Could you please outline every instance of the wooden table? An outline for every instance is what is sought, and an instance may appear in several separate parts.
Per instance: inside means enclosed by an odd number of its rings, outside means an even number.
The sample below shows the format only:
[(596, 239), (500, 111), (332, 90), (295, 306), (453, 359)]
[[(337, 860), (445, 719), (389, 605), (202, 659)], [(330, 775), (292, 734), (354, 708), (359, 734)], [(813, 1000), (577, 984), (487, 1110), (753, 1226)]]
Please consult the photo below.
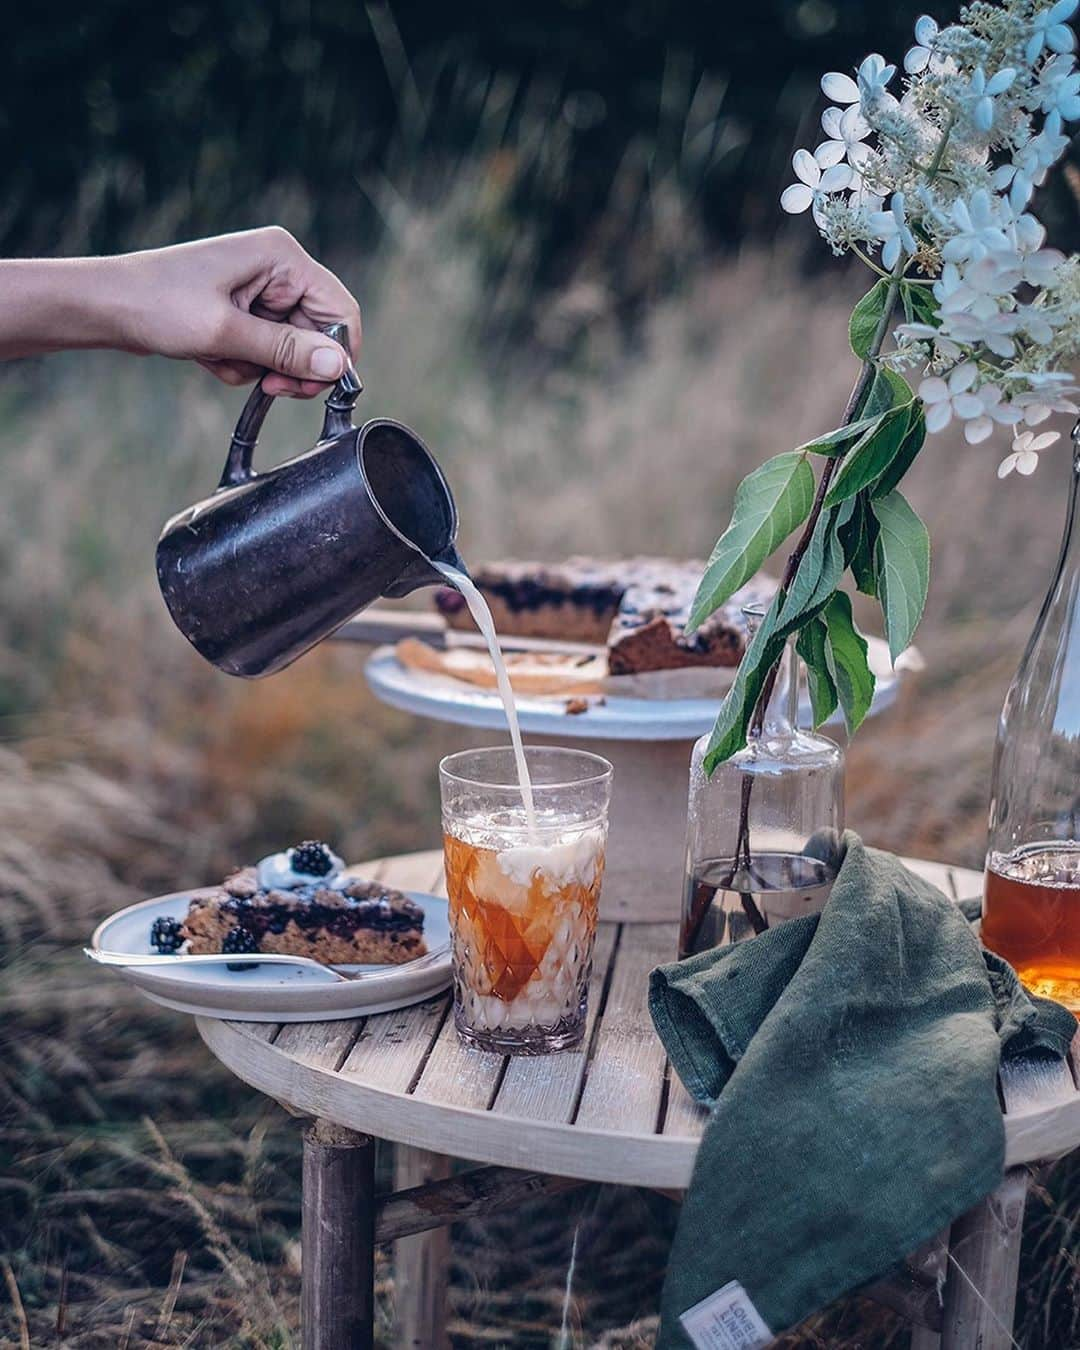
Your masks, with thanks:
[[(282, 1025), (198, 1020), (207, 1047), (233, 1072), (295, 1113), (312, 1119), (304, 1138), (302, 1319), (304, 1350), (350, 1350), (372, 1345), (374, 1243), (399, 1238), (396, 1281), (403, 1344), (431, 1348), (446, 1345), (442, 1307), (447, 1267), (446, 1224), (519, 1203), (523, 1197), (591, 1182), (627, 1184), (678, 1193), (687, 1186), (705, 1117), (671, 1073), (646, 1006), (648, 971), (675, 956), (676, 930), (669, 924), (600, 924), (590, 992), (588, 1029), (582, 1050), (544, 1057), (510, 1058), (465, 1049), (456, 1038), (448, 995), (397, 1012), (354, 1020)], [(868, 1291), (912, 1319), (915, 1350), (999, 1350), (1010, 1345), (1028, 1165), (1080, 1147), (1080, 1106), (1073, 1066), (1033, 1064), (1003, 1072), (1007, 1174), (1000, 1189), (910, 1261), (907, 1272)], [(372, 867), (372, 875), (398, 888), (440, 892), (442, 855), (431, 852), (386, 859)], [(914, 860), (908, 864), (956, 899), (980, 893), (980, 876), (973, 872)], [(397, 1193), (375, 1196), (373, 1136), (398, 1143)], [(485, 1165), (452, 1177), (449, 1158), (465, 1158)]]

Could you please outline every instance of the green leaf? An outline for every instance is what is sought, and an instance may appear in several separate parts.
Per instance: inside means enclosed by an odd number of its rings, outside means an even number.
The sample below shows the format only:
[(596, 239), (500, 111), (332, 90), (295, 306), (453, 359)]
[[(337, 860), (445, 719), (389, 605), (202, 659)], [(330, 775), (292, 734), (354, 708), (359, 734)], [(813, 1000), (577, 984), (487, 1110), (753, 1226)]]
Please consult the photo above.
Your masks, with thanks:
[(916, 285), (905, 281), (902, 285), (902, 296), (906, 313), (910, 313), (912, 320), (938, 327), (941, 319), (937, 303), (930, 287)]
[(817, 438), (798, 447), (798, 452), (806, 454), (811, 453), (832, 457), (845, 453), (845, 447), (851, 442), (877, 423), (881, 413), (877, 413), (834, 429)]
[(736, 491), (731, 522), (715, 546), (694, 601), (686, 632), (692, 632), (760, 569), (763, 562), (809, 515), (815, 491), (814, 474), (805, 457), (796, 450), (773, 457), (744, 479)]
[(901, 652), (909, 645), (924, 609), (929, 580), (930, 544), (926, 527), (899, 491), (894, 490), (886, 496), (872, 501), (872, 508), (880, 526), (875, 558), (878, 589), (891, 656), (894, 662)]
[(710, 775), (718, 764), (729, 758), (745, 745), (750, 721), (770, 670), (783, 653), (784, 639), (775, 633), (779, 601), (778, 594), (773, 601), (754, 637), (745, 651), (734, 681), (724, 699), (711, 735), (704, 762), (705, 772)]
[(853, 310), (849, 325), (849, 334), (850, 344), (855, 356), (864, 361), (868, 359), (874, 335), (883, 313), (890, 284), (888, 279), (880, 278), (868, 293), (862, 297)]
[(895, 408), (884, 414), (875, 428), (865, 434), (849, 451), (825, 499), (826, 506), (832, 506), (855, 495), (876, 480), (890, 465), (903, 446), (910, 418), (910, 405)]
[(848, 523), (854, 507), (854, 502), (842, 504), (838, 509), (822, 512), (795, 575), (783, 598), (777, 621), (777, 631), (780, 636), (787, 636), (821, 609), (837, 586), (844, 570), (844, 554), (838, 531)]
[(870, 707), (875, 687), (875, 678), (869, 666), (867, 657), (868, 645), (854, 625), (850, 598), (840, 590), (830, 600), (822, 615), (826, 629), (825, 656), (827, 668), (832, 678), (850, 735), (855, 733)]
[(904, 440), (891, 462), (872, 489), (872, 495), (876, 497), (885, 496), (896, 488), (911, 466), (922, 447), (926, 434), (925, 414), (921, 403), (916, 403), (910, 413)]
[(864, 417), (877, 417), (893, 408), (912, 403), (915, 394), (901, 375), (886, 366), (878, 366), (870, 391), (862, 410)]
[(877, 596), (875, 564), (875, 550), (879, 528), (877, 520), (870, 507), (867, 494), (863, 493), (854, 499), (853, 517), (840, 536), (844, 549), (845, 565), (850, 568), (859, 591), (870, 596)]
[(838, 695), (828, 664), (826, 648), (828, 630), (825, 621), (820, 617), (816, 617), (801, 631), (796, 643), (796, 649), (806, 668), (814, 729), (818, 728), (830, 717), (837, 707)]

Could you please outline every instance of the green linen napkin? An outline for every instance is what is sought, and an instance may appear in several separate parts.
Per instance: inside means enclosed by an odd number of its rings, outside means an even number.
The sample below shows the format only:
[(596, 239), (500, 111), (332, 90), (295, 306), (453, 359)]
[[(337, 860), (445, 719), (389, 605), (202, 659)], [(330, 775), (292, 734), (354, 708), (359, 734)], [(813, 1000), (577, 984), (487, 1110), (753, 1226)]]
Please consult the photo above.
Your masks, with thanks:
[[(961, 910), (891, 855), (867, 848), (849, 831), (837, 880), (822, 914), (794, 919), (755, 938), (652, 971), (649, 1010), (674, 1067), (693, 1098), (712, 1106), (669, 1259), (658, 1347), (756, 1347), (848, 1291), (881, 1275), (996, 1187), (1004, 1172), (1004, 1131), (996, 1084), (999, 1059), (1021, 1054), (1065, 1055), (1077, 1020), (1058, 1004), (1028, 996), (1007, 964), (982, 950)], [(688, 1323), (709, 1328), (690, 1338), (679, 1317), (697, 1306)]]

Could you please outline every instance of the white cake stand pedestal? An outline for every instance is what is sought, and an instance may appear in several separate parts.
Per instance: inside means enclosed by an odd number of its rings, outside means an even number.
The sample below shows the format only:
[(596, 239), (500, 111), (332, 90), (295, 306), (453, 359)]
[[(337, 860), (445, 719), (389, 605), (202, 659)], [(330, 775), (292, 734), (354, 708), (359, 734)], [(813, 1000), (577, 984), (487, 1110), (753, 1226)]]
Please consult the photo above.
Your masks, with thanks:
[[(611, 696), (578, 715), (567, 714), (564, 699), (519, 697), (517, 703), (524, 740), (533, 746), (578, 743), (611, 761), (614, 771), (605, 876), (612, 884), (602, 889), (601, 917), (612, 922), (677, 922), (681, 912), (689, 762), (693, 742), (711, 728), (720, 702), (716, 699), (645, 700)], [(381, 647), (369, 659), (364, 670), (371, 689), (380, 700), (396, 708), (438, 721), (491, 730), (498, 740), (506, 736), (506, 720), (497, 695), (443, 677), (406, 668), (397, 660), (393, 647)], [(896, 698), (897, 677), (879, 678), (872, 713), (880, 712)], [(839, 739), (845, 735), (841, 724), (830, 726), (830, 734)]]

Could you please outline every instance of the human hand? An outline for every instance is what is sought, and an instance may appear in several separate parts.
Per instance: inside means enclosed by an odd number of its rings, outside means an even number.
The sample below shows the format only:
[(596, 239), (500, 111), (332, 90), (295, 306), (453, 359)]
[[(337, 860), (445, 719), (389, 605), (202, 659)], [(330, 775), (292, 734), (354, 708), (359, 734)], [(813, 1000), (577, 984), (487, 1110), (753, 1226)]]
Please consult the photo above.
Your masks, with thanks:
[(118, 312), (116, 345), (131, 352), (193, 359), (226, 384), (239, 385), (261, 378), (264, 391), (274, 395), (315, 397), (342, 374), (345, 359), (341, 347), (318, 330), (335, 319), (347, 323), (351, 352), (357, 355), (361, 340), (361, 321), (358, 303), (334, 274), (314, 260), (286, 230), (273, 226), (95, 261), (116, 269), (113, 281)]

